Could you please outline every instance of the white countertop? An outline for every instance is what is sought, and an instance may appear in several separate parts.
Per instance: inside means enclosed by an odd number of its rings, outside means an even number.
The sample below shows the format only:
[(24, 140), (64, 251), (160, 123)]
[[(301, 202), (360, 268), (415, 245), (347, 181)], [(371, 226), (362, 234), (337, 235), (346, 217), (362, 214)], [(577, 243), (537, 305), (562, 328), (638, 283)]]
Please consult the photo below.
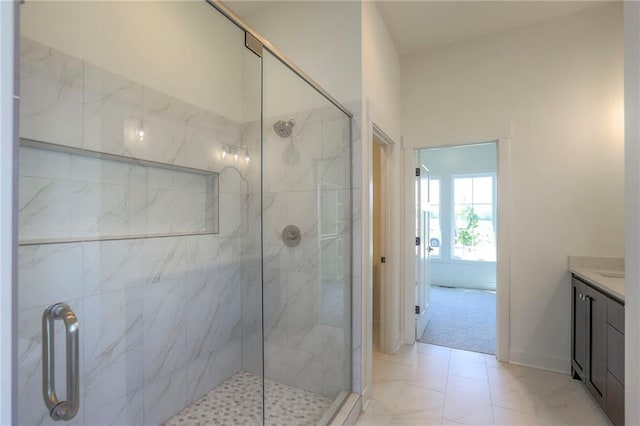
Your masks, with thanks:
[(584, 267), (573, 267), (575, 266), (569, 268), (570, 271), (590, 284), (599, 289), (625, 302), (625, 286), (624, 271), (592, 269)]

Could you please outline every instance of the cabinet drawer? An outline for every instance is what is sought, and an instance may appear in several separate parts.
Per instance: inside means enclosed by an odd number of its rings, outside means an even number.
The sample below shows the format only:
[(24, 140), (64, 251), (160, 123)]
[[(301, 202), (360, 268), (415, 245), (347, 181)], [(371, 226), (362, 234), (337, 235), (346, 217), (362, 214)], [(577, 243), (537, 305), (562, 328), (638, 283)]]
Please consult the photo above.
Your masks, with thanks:
[(624, 340), (625, 338), (623, 334), (609, 324), (607, 326), (607, 369), (612, 374), (624, 385), (624, 362), (625, 358), (624, 353)]
[(610, 324), (623, 334), (625, 329), (624, 326), (624, 320), (625, 316), (624, 309), (624, 305), (617, 302), (612, 299), (608, 298), (607, 303), (607, 322)]
[(616, 379), (613, 375), (609, 373), (607, 379), (606, 406), (606, 413), (614, 426), (624, 426), (624, 386), (619, 382)]

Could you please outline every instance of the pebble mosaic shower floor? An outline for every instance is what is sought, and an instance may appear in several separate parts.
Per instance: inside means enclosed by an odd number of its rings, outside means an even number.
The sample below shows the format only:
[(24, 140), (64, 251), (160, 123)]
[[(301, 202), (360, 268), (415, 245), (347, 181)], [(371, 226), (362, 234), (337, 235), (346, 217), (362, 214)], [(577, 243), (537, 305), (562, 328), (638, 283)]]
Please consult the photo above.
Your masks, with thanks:
[[(242, 425), (240, 426), (262, 425), (262, 377), (246, 372), (240, 372), (227, 380), (172, 418), (165, 422), (163, 426)], [(265, 379), (265, 385), (266, 425), (292, 426), (315, 425), (322, 417), (333, 401), (321, 395), (300, 389), (277, 382)]]

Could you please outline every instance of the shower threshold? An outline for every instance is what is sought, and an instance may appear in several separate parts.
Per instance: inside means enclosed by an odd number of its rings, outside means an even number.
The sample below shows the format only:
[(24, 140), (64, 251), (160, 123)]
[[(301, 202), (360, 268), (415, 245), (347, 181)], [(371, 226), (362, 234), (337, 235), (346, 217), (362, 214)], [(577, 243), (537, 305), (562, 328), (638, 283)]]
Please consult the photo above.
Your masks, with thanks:
[[(225, 381), (201, 398), (164, 423), (164, 426), (234, 425), (262, 425), (263, 383), (262, 377), (248, 372), (243, 371), (236, 374)], [(293, 426), (316, 425), (332, 404), (333, 400), (318, 394), (264, 378), (265, 425), (288, 425)]]

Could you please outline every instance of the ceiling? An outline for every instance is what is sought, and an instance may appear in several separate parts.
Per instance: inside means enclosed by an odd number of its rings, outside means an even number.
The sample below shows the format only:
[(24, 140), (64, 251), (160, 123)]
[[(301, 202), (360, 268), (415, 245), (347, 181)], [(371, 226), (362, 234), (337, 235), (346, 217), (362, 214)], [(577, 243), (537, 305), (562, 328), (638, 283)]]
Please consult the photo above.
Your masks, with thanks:
[[(439, 1), (427, 0), (377, 0), (381, 14), (391, 34), (400, 55), (406, 55), (440, 46), (507, 30), (575, 13), (592, 7), (601, 6), (618, 0), (585, 1), (577, 0), (540, 0), (536, 1), (520, 0), (474, 0), (468, 1), (446, 0)], [(224, 2), (241, 17), (245, 18), (280, 1), (266, 0), (225, 0)]]
[(384, 20), (389, 29), (400, 55), (405, 55), (439, 46), (519, 27), (554, 18), (575, 13), (588, 8), (604, 5), (611, 1), (462, 1), (425, 1), (379, 0), (378, 5)]

